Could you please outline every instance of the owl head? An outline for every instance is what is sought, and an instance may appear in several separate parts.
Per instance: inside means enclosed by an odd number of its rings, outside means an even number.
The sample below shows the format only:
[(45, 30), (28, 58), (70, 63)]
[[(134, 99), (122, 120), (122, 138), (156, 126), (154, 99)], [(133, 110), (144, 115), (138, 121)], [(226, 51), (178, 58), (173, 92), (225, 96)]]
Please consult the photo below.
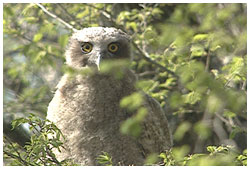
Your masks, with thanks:
[(89, 66), (94, 66), (99, 68), (101, 62), (105, 60), (116, 59), (123, 59), (130, 58), (130, 47), (129, 43), (130, 39), (128, 35), (124, 32), (119, 29), (114, 28), (102, 27), (92, 27), (88, 28), (85, 28), (74, 33), (69, 41), (68, 47), (66, 51), (66, 64), (75, 68), (79, 68)]

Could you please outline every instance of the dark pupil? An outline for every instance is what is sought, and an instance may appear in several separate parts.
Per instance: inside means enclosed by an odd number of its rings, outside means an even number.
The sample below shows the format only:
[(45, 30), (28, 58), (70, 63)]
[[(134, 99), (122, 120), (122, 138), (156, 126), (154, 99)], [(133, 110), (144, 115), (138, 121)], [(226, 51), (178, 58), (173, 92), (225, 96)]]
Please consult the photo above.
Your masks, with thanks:
[(113, 44), (111, 47), (111, 50), (115, 50), (116, 48)]
[(87, 45), (86, 44), (85, 49), (89, 50), (87, 49), (90, 49), (90, 47), (91, 46)]

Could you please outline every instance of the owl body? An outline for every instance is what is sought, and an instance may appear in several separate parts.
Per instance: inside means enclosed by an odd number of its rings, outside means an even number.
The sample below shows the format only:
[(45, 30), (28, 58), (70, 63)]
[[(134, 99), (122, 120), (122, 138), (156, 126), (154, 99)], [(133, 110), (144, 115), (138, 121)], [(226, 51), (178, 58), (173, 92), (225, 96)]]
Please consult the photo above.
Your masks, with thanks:
[[(56, 124), (66, 138), (62, 152), (54, 152), (59, 160), (72, 159), (77, 163), (81, 165), (98, 165), (97, 158), (102, 152), (106, 152), (111, 155), (114, 165), (143, 165), (146, 156), (154, 152), (159, 153), (171, 147), (172, 142), (167, 120), (159, 104), (153, 99), (145, 94), (144, 105), (148, 110), (148, 114), (142, 124), (142, 132), (138, 139), (130, 136), (121, 134), (120, 129), (121, 124), (134, 114), (120, 107), (120, 100), (124, 97), (136, 92), (134, 85), (136, 80), (135, 76), (129, 69), (125, 69), (123, 78), (118, 79), (111, 75), (97, 72), (90, 75), (86, 75), (78, 74), (73, 76), (66, 74), (62, 78), (57, 86), (57, 90), (48, 108), (47, 118)], [(119, 30), (114, 28), (87, 28), (86, 31), (79, 32), (73, 35), (67, 52), (66, 53), (67, 64), (75, 68), (80, 68), (96, 65), (97, 68), (103, 59), (130, 57), (127, 35)], [(82, 45), (88, 43), (93, 46), (86, 47), (86, 51), (83, 52)], [(113, 43), (118, 44), (118, 48), (115, 52), (116, 46), (112, 46)], [(95, 36), (100, 42), (94, 42)], [(100, 41), (105, 41), (102, 45)], [(88, 51), (89, 47), (93, 49)], [(89, 30), (93, 29), (93, 33)]]

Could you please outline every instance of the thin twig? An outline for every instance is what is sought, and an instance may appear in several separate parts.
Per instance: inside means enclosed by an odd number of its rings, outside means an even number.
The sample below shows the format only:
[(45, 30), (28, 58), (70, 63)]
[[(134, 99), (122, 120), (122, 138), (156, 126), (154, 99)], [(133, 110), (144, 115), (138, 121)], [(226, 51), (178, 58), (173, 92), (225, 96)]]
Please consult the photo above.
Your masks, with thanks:
[(210, 51), (208, 49), (206, 63), (206, 67), (205, 68), (206, 72), (209, 72), (210, 66), (210, 59), (211, 61)]
[[(55, 5), (58, 5), (63, 11), (63, 12), (67, 14), (70, 18), (70, 19), (75, 21), (77, 19), (75, 17), (70, 14), (67, 10), (68, 9), (65, 9), (63, 5), (59, 3)], [(80, 23), (76, 22), (75, 22), (78, 26), (82, 27), (82, 25)]]
[(245, 91), (247, 83), (247, 81), (245, 80), (242, 85), (241, 90), (244, 90)]
[(35, 166), (33, 164), (29, 163), (28, 163), (24, 160), (18, 156), (4, 150), (3, 149), (3, 153), (12, 158), (19, 160), (19, 162), (23, 163), (23, 165), (27, 166), (31, 165), (29, 166)]
[(232, 127), (234, 126), (229, 122), (231, 121), (229, 121), (220, 115), (219, 113), (215, 112), (215, 115), (222, 121), (226, 124), (227, 124)]
[(227, 87), (227, 86), (233, 79), (236, 75), (237, 74), (233, 74), (228, 80), (224, 86), (224, 88)]
[(146, 71), (138, 74), (140, 78), (141, 77), (152, 75), (155, 75), (155, 72), (153, 71)]
[(109, 19), (112, 18), (112, 14), (109, 12), (103, 9), (97, 7), (91, 4), (85, 4), (85, 5), (98, 10), (106, 14), (103, 14), (109, 18)]
[(145, 60), (155, 65), (160, 68), (160, 69), (165, 71), (174, 76), (177, 77), (177, 75), (173, 72), (160, 64), (150, 58), (150, 56), (145, 52), (133, 41), (132, 42), (133, 46), (136, 48)]
[[(51, 161), (55, 163), (59, 166), (61, 166), (61, 164), (54, 156), (51, 150), (48, 146), (49, 145), (45, 144), (46, 152), (51, 159)], [(31, 126), (35, 129), (37, 133), (41, 133), (40, 132), (37, 128), (33, 123), (30, 123)], [(41, 128), (43, 127), (39, 125), (40, 129)]]
[(46, 152), (49, 156), (51, 159), (50, 160), (55, 163), (59, 166), (61, 166), (61, 164), (53, 154), (53, 153), (50, 148), (46, 145), (45, 144)]
[(58, 21), (68, 28), (72, 30), (74, 32), (78, 31), (76, 30), (78, 29), (76, 29), (71, 25), (66, 22), (54, 14), (50, 12), (42, 5), (38, 3), (35, 3), (36, 5), (42, 9), (45, 13)]
[(23, 163), (24, 165), (29, 166), (27, 165), (33, 166), (34, 166), (34, 165), (26, 161), (22, 158), (20, 153), (12, 143), (6, 136), (5, 138), (6, 140), (17, 154), (17, 155), (14, 154), (6, 151), (4, 150), (3, 152), (10, 157), (11, 157), (18, 160), (18, 161)]

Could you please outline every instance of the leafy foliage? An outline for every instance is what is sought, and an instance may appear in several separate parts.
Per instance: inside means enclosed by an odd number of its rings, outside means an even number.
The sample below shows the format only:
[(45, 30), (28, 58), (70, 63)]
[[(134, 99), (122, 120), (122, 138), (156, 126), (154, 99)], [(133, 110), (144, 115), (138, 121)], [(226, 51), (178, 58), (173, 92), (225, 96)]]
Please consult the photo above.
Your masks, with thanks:
[(23, 147), (17, 144), (9, 142), (8, 138), (5, 139), (10, 143), (4, 149), (4, 154), (7, 159), (11, 157), (11, 165), (19, 165), (42, 166), (51, 166), (60, 165), (58, 166), (65, 165), (75, 165), (68, 159), (61, 161), (57, 160), (52, 150), (56, 149), (60, 152), (63, 147), (63, 143), (62, 140), (63, 136), (59, 129), (51, 122), (47, 120), (42, 120), (30, 113), (30, 116), (26, 118), (21, 118), (17, 119), (12, 122), (13, 129), (20, 125), (25, 123), (29, 124), (29, 128), (32, 134), (31, 138), (29, 143), (28, 143)]
[(188, 166), (216, 166), (220, 165), (225, 166), (238, 165), (242, 165), (246, 166), (247, 164), (246, 157), (246, 151), (241, 155), (238, 154), (232, 147), (228, 146), (208, 146), (207, 149), (208, 153), (196, 154), (190, 155), (186, 155), (188, 151), (188, 146), (184, 145), (184, 146), (177, 148), (172, 148), (174, 149), (160, 154), (160, 157), (163, 161), (164, 165), (169, 166), (169, 165)]
[[(75, 71), (63, 65), (65, 61), (64, 52), (68, 39), (72, 30), (60, 21), (59, 18), (77, 29), (93, 26), (111, 26), (119, 28), (131, 35), (132, 51), (131, 68), (138, 76), (136, 87), (159, 101), (161, 106), (165, 111), (170, 123), (174, 137), (174, 146), (172, 151), (160, 155), (166, 165), (246, 165), (246, 138), (247, 108), (246, 104), (247, 92), (247, 31), (246, 27), (247, 21), (247, 4), (241, 4), (41, 4), (50, 12), (56, 15), (57, 19), (52, 17), (35, 4), (6, 4), (3, 9), (4, 55), (3, 62), (4, 92), (4, 114), (11, 114), (16, 118), (27, 117), (30, 112), (36, 115), (26, 121), (13, 122), (15, 126), (23, 122), (34, 120), (35, 116), (45, 119), (48, 104), (53, 95), (51, 92), (64, 72), (76, 73)], [(121, 99), (121, 107), (137, 112), (121, 125), (121, 132), (137, 137), (140, 133), (140, 126), (147, 113), (142, 104), (143, 99), (138, 92)], [(14, 156), (15, 162), (7, 165), (44, 165), (37, 158), (30, 155), (31, 159), (26, 164), (15, 157), (20, 157), (15, 150), (20, 150), (25, 156), (25, 150), (11, 140), (6, 139), (4, 147), (8, 149)], [(44, 158), (44, 145), (38, 145), (43, 141), (47, 141), (48, 145), (57, 148), (62, 146), (60, 142), (49, 144), (45, 131), (44, 136), (33, 137), (32, 143), (33, 147), (27, 150)], [(104, 64), (102, 68), (104, 74), (110, 72), (119, 79), (124, 75), (119, 71), (122, 66), (127, 66), (127, 62), (120, 62), (111, 65)], [(107, 153), (101, 159), (103, 165), (115, 165), (110, 162)], [(152, 155), (145, 164), (153, 164), (156, 158)], [(43, 159), (47, 165), (58, 165), (54, 163)], [(80, 73), (90, 73), (87, 69)], [(43, 121), (36, 121), (39, 125)], [(233, 149), (227, 145), (234, 145)], [(3, 133), (8, 136), (7, 130)], [(68, 165), (68, 162), (59, 164)]]
[(112, 158), (107, 152), (103, 152), (103, 155), (99, 155), (99, 157), (97, 159), (99, 164), (108, 166), (112, 166), (113, 165)]

